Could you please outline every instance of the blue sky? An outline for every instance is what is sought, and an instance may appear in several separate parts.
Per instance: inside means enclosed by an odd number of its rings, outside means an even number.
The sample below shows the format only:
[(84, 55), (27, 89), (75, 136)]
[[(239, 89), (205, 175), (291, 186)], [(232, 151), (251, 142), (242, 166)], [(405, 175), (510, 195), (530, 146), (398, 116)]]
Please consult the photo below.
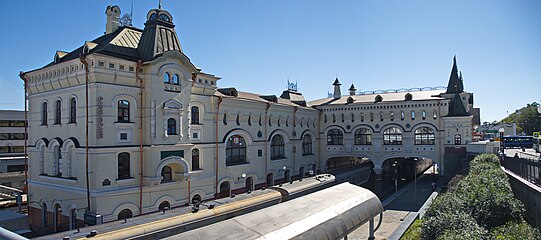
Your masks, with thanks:
[[(500, 120), (510, 112), (534, 101), (541, 102), (541, 1), (322, 1), (318, 0), (228, 1), (181, 1), (163, 0), (163, 8), (171, 12), (184, 51), (197, 67), (223, 78), (219, 82), (220, 87), (234, 86), (242, 91), (279, 95), (286, 87), (287, 79), (298, 82), (299, 90), (310, 100), (326, 97), (336, 75), (342, 83), (342, 93), (346, 93), (352, 82), (361, 91), (447, 85), (454, 55), (463, 74), (465, 89), (475, 94), (475, 105), (481, 108), (482, 121)], [(24, 109), (22, 81), (17, 76), (20, 70), (26, 71), (41, 67), (52, 60), (56, 50), (70, 51), (99, 36), (105, 31), (105, 9), (107, 5), (118, 4), (124, 14), (130, 11), (132, 1), (0, 1), (3, 12), (3, 33), (0, 41), (0, 109)], [(143, 29), (146, 13), (152, 8), (156, 8), (159, 1), (133, 0), (134, 26)]]

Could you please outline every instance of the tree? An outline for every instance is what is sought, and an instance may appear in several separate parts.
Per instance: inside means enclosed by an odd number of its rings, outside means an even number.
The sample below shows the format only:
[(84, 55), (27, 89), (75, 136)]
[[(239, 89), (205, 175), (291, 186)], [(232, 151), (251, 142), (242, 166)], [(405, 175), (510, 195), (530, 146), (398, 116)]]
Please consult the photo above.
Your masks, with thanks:
[(536, 110), (540, 105), (536, 102), (531, 103), (526, 105), (527, 106), (517, 110), (499, 122), (504, 123), (517, 123), (517, 131), (522, 132), (527, 135), (532, 135), (532, 133), (537, 131), (541, 131), (541, 114)]

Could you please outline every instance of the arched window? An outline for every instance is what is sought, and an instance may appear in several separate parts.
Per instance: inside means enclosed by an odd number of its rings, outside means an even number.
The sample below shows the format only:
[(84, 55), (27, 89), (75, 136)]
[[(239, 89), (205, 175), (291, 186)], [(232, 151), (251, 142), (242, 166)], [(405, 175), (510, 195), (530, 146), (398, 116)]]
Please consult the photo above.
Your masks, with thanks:
[(372, 111), (370, 114), (370, 121), (373, 122), (374, 120), (374, 115)]
[(227, 140), (226, 147), (226, 165), (229, 166), (234, 165), (243, 164), (247, 162), (246, 153), (246, 144), (245, 139), (238, 135), (234, 135)]
[(54, 120), (54, 124), (60, 124), (61, 122), (61, 102), (60, 100), (56, 100), (55, 103), (55, 111)]
[(411, 111), (411, 120), (415, 120), (415, 111)]
[(401, 120), (403, 121), (405, 118), (405, 114), (402, 110), (401, 112)]
[(248, 125), (251, 126), (252, 125), (251, 120), (251, 115), (249, 115), (248, 118)]
[(425, 120), (426, 118), (426, 111), (423, 110), (422, 113), (422, 120)]
[(341, 122), (344, 122), (345, 120), (344, 114), (342, 112), (341, 117)]
[(360, 117), (361, 122), (364, 122), (364, 113), (362, 113), (361, 112)]
[(433, 112), (433, 119), (437, 119), (437, 112), (435, 109)]
[(393, 127), (391, 127), (384, 130), (384, 136), (383, 134), (384, 140), (384, 145), (401, 145), (402, 143), (402, 132), (399, 128)]
[(119, 180), (123, 179), (127, 179), (131, 178), (131, 176), (130, 171), (131, 173), (130, 166), (130, 154), (126, 152), (123, 152), (118, 154), (118, 160), (117, 158), (118, 163), (117, 168), (118, 174), (118, 178)]
[(226, 125), (227, 125), (227, 113), (224, 113), (223, 116), (223, 124)]
[(266, 184), (267, 186), (271, 186), (274, 185), (274, 180), (273, 175), (272, 173), (268, 173), (266, 177)]
[(176, 74), (174, 74), (172, 78), (172, 84), (180, 85), (179, 84), (179, 76)]
[(455, 146), (456, 145), (460, 145), (462, 144), (461, 140), (461, 136), (460, 134), (456, 134), (454, 137)]
[(132, 218), (132, 214), (131, 210), (127, 209), (123, 209), (118, 215), (118, 220), (129, 219), (127, 218)]
[(177, 135), (177, 127), (176, 120), (172, 118), (169, 118), (167, 121), (167, 134), (170, 135)]
[(77, 107), (77, 102), (76, 98), (71, 98), (70, 101), (70, 108), (69, 123), (76, 123)]
[(41, 121), (41, 125), (47, 125), (48, 111), (48, 106), (47, 102), (43, 102), (42, 105), (41, 118), (42, 116)]
[(390, 120), (393, 121), (394, 121), (394, 112), (390, 112)]
[(245, 182), (245, 188), (246, 192), (250, 192), (254, 190), (253, 187), (253, 179), (252, 177), (248, 177)]
[(218, 195), (220, 195), (217, 197), (225, 197), (230, 196), (230, 183), (227, 181), (220, 183), (220, 191)]
[(354, 121), (355, 116), (354, 113), (351, 113), (351, 122), (355, 122)]
[(171, 80), (170, 77), (169, 73), (165, 73), (163, 79), (164, 83), (170, 83)]
[(46, 203), (42, 203), (41, 208), (42, 216), (41, 214), (42, 225), (43, 227), (47, 227), (48, 226), (47, 211), (47, 205)]
[(343, 143), (343, 132), (338, 129), (332, 129), (328, 131), (327, 136), (327, 145), (342, 145)]
[(62, 209), (60, 205), (60, 204), (56, 203), (54, 207), (54, 230), (58, 232), (61, 231), (62, 221)]
[(381, 95), (377, 95), (375, 98), (375, 102), (382, 102), (383, 99)]
[(191, 109), (191, 124), (199, 124), (200, 122), (199, 109), (200, 108), (196, 106), (192, 106)]
[(192, 171), (201, 170), (199, 163), (200, 156), (199, 155), (199, 149), (196, 148), (192, 150)]
[(327, 123), (327, 115), (323, 115), (324, 117), (324, 123)]
[(382, 112), (380, 112), (380, 121), (383, 121), (384, 119), (384, 113)]
[(259, 126), (262, 126), (262, 118), (263, 117), (259, 116), (259, 121), (258, 122)]
[(236, 119), (236, 125), (240, 125), (240, 114), (237, 114)]
[(366, 128), (359, 128), (361, 129), (357, 129), (354, 134), (354, 144), (357, 145), (371, 145), (372, 143), (372, 133), (370, 129)]
[(336, 122), (336, 118), (335, 114), (332, 114), (332, 122), (335, 123)]
[(76, 214), (77, 210), (75, 209), (71, 209), (70, 212), (70, 230), (76, 229), (77, 227), (77, 212)]
[(117, 121), (120, 122), (130, 122), (130, 105), (129, 101), (125, 100), (121, 100), (119, 101), (118, 102), (118, 106)]
[(272, 137), (271, 142), (271, 160), (280, 159), (281, 159), (285, 158), (284, 141), (283, 137), (280, 135), (276, 135)]
[(435, 136), (434, 131), (432, 128), (426, 127), (420, 127), (415, 130), (415, 145), (434, 145), (435, 143)]
[(54, 156), (53, 163), (53, 175), (60, 176), (62, 175), (62, 158), (60, 148), (60, 146), (55, 146), (53, 152)]
[(312, 139), (310, 135), (306, 134), (303, 136), (302, 147), (303, 153), (302, 151), (303, 156), (310, 155), (314, 154), (313, 153), (312, 148)]
[(161, 171), (161, 175), (162, 177), (161, 183), (163, 183), (172, 182), (173, 178), (172, 173), (172, 168), (169, 166), (164, 166)]

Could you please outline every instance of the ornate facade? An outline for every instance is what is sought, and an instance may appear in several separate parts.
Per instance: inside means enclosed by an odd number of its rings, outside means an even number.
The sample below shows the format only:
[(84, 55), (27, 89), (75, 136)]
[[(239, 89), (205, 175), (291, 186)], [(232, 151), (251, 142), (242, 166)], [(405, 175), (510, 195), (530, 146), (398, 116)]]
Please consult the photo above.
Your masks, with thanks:
[(32, 226), (60, 231), (80, 226), (85, 212), (101, 214), (105, 222), (156, 211), (160, 209), (252, 190), (265, 186), (287, 181), (329, 169), (332, 160), (341, 157), (368, 157), (373, 162), (376, 173), (381, 173), (385, 160), (394, 157), (414, 156), (434, 159), (442, 173), (447, 164), (443, 162), (447, 147), (462, 148), (471, 137), (471, 116), (469, 112), (473, 105), (473, 95), (463, 91), (462, 78), (458, 75), (455, 61), (448, 90), (398, 90), (391, 93), (358, 94), (352, 85), (349, 96), (341, 96), (338, 78), (335, 82), (334, 97), (308, 102), (295, 90), (286, 90), (279, 96), (266, 96), (238, 91), (234, 88), (218, 88), (219, 77), (204, 72), (193, 64), (183, 51), (174, 28), (173, 16), (163, 8), (149, 10), (144, 29), (119, 25), (120, 8), (111, 5), (106, 11), (108, 20), (105, 35), (84, 44), (72, 52), (56, 52), (53, 63), (21, 75), (27, 84), (29, 99), (29, 199)]

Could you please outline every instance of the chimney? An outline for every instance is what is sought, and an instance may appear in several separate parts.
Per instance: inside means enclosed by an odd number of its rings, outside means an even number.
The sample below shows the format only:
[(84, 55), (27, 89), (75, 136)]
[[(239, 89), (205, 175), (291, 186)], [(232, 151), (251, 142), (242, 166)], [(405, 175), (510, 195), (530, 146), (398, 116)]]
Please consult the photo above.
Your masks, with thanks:
[(115, 31), (119, 28), (119, 20), (121, 12), (119, 7), (117, 5), (111, 6), (113, 5), (108, 5), (110, 6), (107, 6), (105, 14), (107, 15), (106, 31), (105, 34), (107, 34), (111, 33)]
[(333, 84), (334, 88), (333, 97), (335, 99), (339, 99), (341, 96), (341, 92), (340, 88), (341, 84), (339, 82), (338, 78), (336, 78)]
[(350, 88), (349, 89), (349, 95), (352, 96), (356, 94), (357, 93), (355, 93), (357, 89), (355, 88), (353, 84), (352, 84)]

